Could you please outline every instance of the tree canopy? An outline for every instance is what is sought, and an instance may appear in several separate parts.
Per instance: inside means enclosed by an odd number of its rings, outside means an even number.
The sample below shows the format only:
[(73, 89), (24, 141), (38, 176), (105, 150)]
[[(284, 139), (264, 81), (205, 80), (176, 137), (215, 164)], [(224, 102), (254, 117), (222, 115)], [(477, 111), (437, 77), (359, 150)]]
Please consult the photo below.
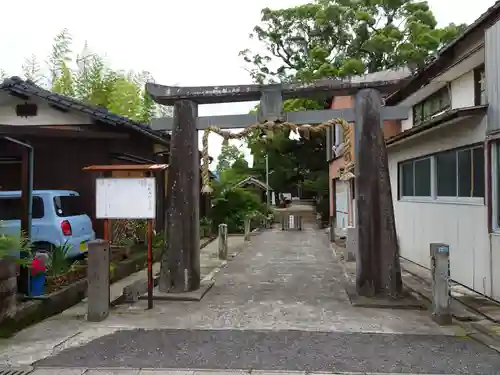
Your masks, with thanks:
[[(259, 41), (265, 52), (256, 52), (246, 49), (240, 52), (254, 81), (258, 83), (297, 82), (306, 82), (316, 79), (342, 77), (401, 67), (417, 68), (422, 66), (467, 26), (451, 24), (439, 28), (427, 1), (403, 0), (317, 0), (294, 7), (274, 10), (266, 8), (261, 11), (261, 21), (254, 29), (250, 37)], [(303, 195), (328, 196), (328, 168), (325, 158), (325, 135), (315, 135), (309, 140), (289, 140), (287, 131), (263, 142), (257, 141), (259, 135), (255, 134), (246, 140), (254, 158), (254, 169), (264, 176), (265, 155), (269, 154), (270, 185), (277, 192), (292, 191), (294, 184), (301, 186)], [(324, 109), (325, 103), (313, 100), (296, 99), (284, 101), (284, 111)]]
[(216, 168), (218, 173), (221, 173), (226, 170), (230, 168), (233, 164), (235, 162), (240, 159), (244, 159), (244, 155), (236, 145), (222, 145), (221, 152), (218, 157), (217, 167)]
[[(144, 88), (146, 83), (154, 80), (150, 73), (143, 71), (137, 73), (133, 71), (126, 72), (112, 69), (107, 65), (104, 58), (90, 51), (86, 43), (80, 55), (75, 55), (73, 51), (72, 38), (67, 29), (63, 30), (55, 36), (46, 66), (42, 66), (35, 55), (28, 56), (21, 68), (24, 78), (50, 90), (82, 101), (89, 104), (106, 108), (111, 111), (142, 123), (149, 124), (152, 117), (170, 115), (170, 108), (163, 106), (157, 106), (146, 92)], [(6, 77), (7, 72), (0, 70), (0, 76)]]
[(433, 55), (465, 28), (465, 25), (450, 24), (440, 28), (427, 1), (403, 0), (317, 0), (312, 2), (290, 8), (273, 10), (268, 8), (262, 10), (261, 23), (255, 27), (251, 37), (261, 42), (265, 49), (266, 53), (255, 53), (247, 49), (240, 53), (250, 65), (250, 72), (256, 82), (298, 80), (303, 81), (328, 77), (340, 77), (406, 66), (422, 66), (429, 57)]

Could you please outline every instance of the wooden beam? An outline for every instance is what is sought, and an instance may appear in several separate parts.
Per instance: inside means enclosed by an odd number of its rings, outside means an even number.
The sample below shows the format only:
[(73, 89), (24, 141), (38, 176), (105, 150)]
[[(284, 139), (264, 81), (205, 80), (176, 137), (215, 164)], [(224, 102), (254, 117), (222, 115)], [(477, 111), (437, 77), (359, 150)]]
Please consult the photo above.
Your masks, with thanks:
[(90, 139), (128, 139), (130, 135), (117, 132), (104, 132), (85, 130), (74, 130), (57, 128), (53, 128), (41, 126), (28, 126), (22, 125), (18, 126), (8, 125), (0, 125), (0, 136), (21, 136), (38, 137), (61, 138)]
[(146, 90), (157, 103), (165, 105), (172, 105), (179, 100), (191, 100), (199, 104), (227, 103), (231, 102), (254, 101), (260, 100), (262, 92), (266, 90), (280, 90), (284, 99), (314, 97), (327, 97), (339, 95), (352, 95), (362, 89), (372, 88), (384, 92), (392, 92), (403, 86), (404, 82), (409, 76), (409, 72), (405, 70), (392, 71), (388, 70), (359, 76), (355, 76), (342, 79), (328, 79), (307, 83), (260, 85), (255, 84), (251, 85), (207, 86), (182, 87), (174, 86), (167, 86), (154, 83), (146, 83)]
[[(341, 118), (348, 122), (354, 122), (356, 118), (356, 114), (355, 110), (351, 108), (346, 109), (328, 110), (317, 110), (294, 112), (284, 113), (280, 121), (285, 121), (297, 124), (320, 124), (335, 118)], [(203, 116), (198, 118), (196, 126), (198, 130), (203, 130), (211, 126), (216, 126), (222, 129), (230, 129), (245, 128), (255, 123), (259, 122), (259, 115), (255, 114), (243, 114), (241, 115)], [(410, 107), (400, 106), (395, 107), (382, 107), (382, 118), (385, 120), (402, 120), (408, 118)], [(173, 126), (173, 118), (168, 117), (158, 118), (152, 120), (151, 127), (154, 130), (172, 130)]]

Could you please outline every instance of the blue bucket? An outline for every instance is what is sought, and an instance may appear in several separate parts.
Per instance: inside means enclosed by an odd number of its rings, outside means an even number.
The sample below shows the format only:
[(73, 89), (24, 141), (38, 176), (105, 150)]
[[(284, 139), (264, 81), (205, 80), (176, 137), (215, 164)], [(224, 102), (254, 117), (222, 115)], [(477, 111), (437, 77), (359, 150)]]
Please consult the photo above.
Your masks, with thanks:
[(40, 296), (44, 295), (45, 277), (45, 273), (41, 273), (36, 276), (31, 276), (30, 279), (30, 292), (31, 296)]

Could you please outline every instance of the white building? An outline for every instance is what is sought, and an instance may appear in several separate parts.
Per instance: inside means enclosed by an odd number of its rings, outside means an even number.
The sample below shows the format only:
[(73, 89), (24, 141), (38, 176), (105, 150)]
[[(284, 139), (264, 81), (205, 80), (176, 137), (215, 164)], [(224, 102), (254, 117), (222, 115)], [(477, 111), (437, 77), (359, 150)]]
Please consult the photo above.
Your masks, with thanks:
[(452, 279), (478, 292), (500, 300), (500, 189), (499, 185), (500, 169), (500, 150), (496, 139), (500, 139), (500, 2), (497, 2), (458, 38), (441, 52), (435, 60), (418, 73), (414, 75), (407, 85), (387, 98), (386, 105), (400, 105), (411, 106), (408, 119), (401, 123), (402, 132), (390, 138), (387, 142), (392, 191), (401, 256), (425, 267), (430, 268), (429, 244), (434, 242), (450, 244), (450, 270)]

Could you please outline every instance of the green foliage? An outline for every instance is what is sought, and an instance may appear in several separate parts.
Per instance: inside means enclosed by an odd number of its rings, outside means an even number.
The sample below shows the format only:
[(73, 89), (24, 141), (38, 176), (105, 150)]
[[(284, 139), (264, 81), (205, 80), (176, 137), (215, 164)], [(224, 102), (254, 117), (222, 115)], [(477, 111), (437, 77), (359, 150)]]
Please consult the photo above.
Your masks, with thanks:
[(228, 230), (230, 233), (241, 232), (244, 230), (244, 220), (247, 216), (256, 212), (262, 212), (266, 209), (258, 196), (251, 192), (242, 188), (231, 188), (224, 191), (213, 200), (213, 206), (211, 212), (211, 217), (215, 225), (222, 223), (228, 224)]
[[(261, 42), (265, 52), (252, 52), (249, 48), (239, 53), (249, 65), (249, 70), (256, 83), (277, 82), (308, 82), (316, 79), (342, 77), (407, 66), (414, 68), (420, 67), (441, 48), (464, 30), (465, 26), (452, 24), (440, 29), (427, 1), (403, 0), (313, 0), (308, 3), (284, 9), (273, 10), (266, 8), (262, 10), (260, 24), (255, 27), (251, 37)], [(269, 159), (269, 183), (276, 192), (292, 192), (301, 185), (303, 198), (316, 196), (322, 203), (322, 213), (328, 216), (327, 201), (329, 182), (324, 135), (315, 135), (309, 140), (290, 140), (288, 131), (261, 142), (257, 132), (248, 137), (247, 142), (254, 158), (254, 172), (260, 180), (265, 178), (265, 154)], [(302, 99), (284, 101), (284, 111), (300, 111), (326, 108), (324, 102)]]
[(220, 154), (218, 157), (218, 161), (216, 169), (217, 169), (217, 172), (221, 173), (231, 168), (234, 162), (240, 159), (244, 159), (244, 156), (237, 146), (233, 145), (222, 145)]
[(213, 226), (213, 223), (211, 219), (206, 217), (202, 217), (200, 220), (200, 238), (204, 238), (211, 235)]
[(166, 238), (164, 233), (163, 231), (161, 232), (155, 233), (153, 237), (153, 246), (151, 246), (155, 249), (163, 249), (164, 247), (165, 242)]
[[(2, 229), (3, 224), (4, 223), (0, 222), (0, 259), (8, 259), (18, 264), (23, 265), (28, 265), (31, 258), (32, 252), (32, 245), (23, 231), (18, 235), (6, 234)], [(18, 258), (18, 254), (22, 256)]]
[[(254, 53), (247, 49), (239, 53), (251, 66), (251, 74), (256, 82), (270, 82), (297, 80), (306, 81), (328, 77), (342, 77), (404, 66), (421, 66), (443, 46), (464, 30), (465, 26), (452, 24), (440, 29), (427, 1), (403, 0), (317, 0), (301, 5), (284, 9), (273, 10), (266, 8), (262, 10), (261, 24), (256, 26), (251, 37), (261, 42), (266, 47), (266, 54)], [(278, 67), (272, 70), (271, 65)]]
[(55, 277), (67, 273), (72, 267), (72, 263), (67, 258), (67, 253), (71, 250), (71, 246), (66, 243), (62, 245), (58, 246), (52, 246), (48, 253), (48, 257), (46, 265), (47, 269), (47, 275)]
[[(87, 44), (84, 46), (82, 54), (75, 57), (72, 47), (72, 38), (67, 29), (63, 29), (54, 39), (51, 51), (47, 59), (47, 65), (44, 70), (34, 54), (26, 59), (22, 67), (24, 77), (52, 91), (75, 98), (89, 104), (106, 108), (115, 113), (139, 122), (149, 124), (153, 117), (171, 115), (170, 108), (156, 105), (152, 99), (145, 91), (145, 84), (154, 80), (150, 73), (143, 71), (138, 73), (132, 72), (117, 71), (108, 67), (104, 59), (100, 56), (89, 52)], [(0, 76), (6, 76), (5, 72), (0, 71)]]

